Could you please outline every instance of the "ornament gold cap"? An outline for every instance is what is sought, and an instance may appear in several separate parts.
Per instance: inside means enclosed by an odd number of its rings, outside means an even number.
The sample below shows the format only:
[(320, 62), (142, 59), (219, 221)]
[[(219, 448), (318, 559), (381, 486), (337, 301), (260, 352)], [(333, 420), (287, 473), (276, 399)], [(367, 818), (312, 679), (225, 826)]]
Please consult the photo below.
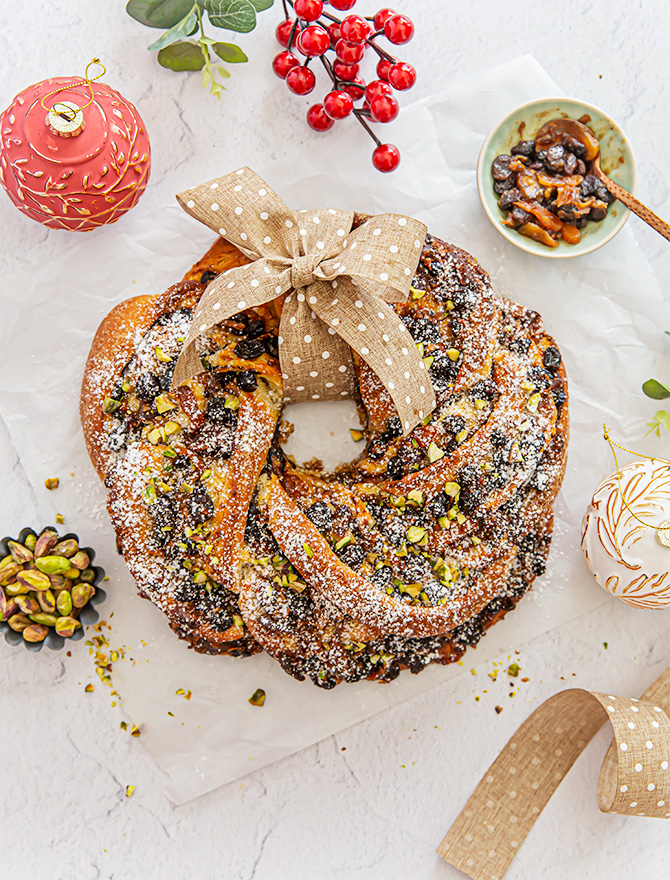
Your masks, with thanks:
[(670, 548), (670, 521), (666, 520), (659, 525), (657, 532), (657, 539), (659, 543), (666, 548)]
[(51, 110), (48, 112), (45, 120), (48, 127), (53, 134), (63, 137), (74, 137), (81, 133), (85, 127), (84, 115), (79, 105), (69, 101), (60, 101), (55, 103)]

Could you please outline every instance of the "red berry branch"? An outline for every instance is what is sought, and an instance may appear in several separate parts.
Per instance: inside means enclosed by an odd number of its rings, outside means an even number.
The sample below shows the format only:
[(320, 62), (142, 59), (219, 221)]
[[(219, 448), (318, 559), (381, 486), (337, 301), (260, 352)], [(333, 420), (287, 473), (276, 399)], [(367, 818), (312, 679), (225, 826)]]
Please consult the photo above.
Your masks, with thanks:
[[(309, 64), (318, 57), (330, 79), (332, 87), (322, 102), (312, 105), (307, 112), (307, 122), (312, 129), (319, 132), (329, 130), (338, 121), (353, 115), (375, 142), (372, 160), (374, 167), (383, 172), (395, 171), (400, 161), (400, 152), (394, 144), (382, 143), (370, 126), (370, 122), (389, 123), (399, 114), (399, 104), (393, 92), (409, 90), (416, 82), (416, 72), (413, 66), (394, 57), (376, 42), (382, 36), (395, 45), (407, 43), (414, 35), (414, 25), (408, 17), (388, 8), (382, 9), (369, 19), (352, 13), (341, 19), (323, 9), (326, 4), (339, 11), (349, 11), (357, 0), (282, 0), (286, 19), (276, 27), (276, 39), (285, 49), (275, 57), (272, 67), (276, 75), (285, 80), (289, 89), (297, 95), (309, 95), (316, 86), (316, 76)], [(359, 76), (360, 64), (369, 48), (379, 57), (376, 68), (377, 78), (368, 83)], [(334, 51), (335, 58), (332, 62), (326, 55)], [(302, 63), (296, 52), (305, 57)]]

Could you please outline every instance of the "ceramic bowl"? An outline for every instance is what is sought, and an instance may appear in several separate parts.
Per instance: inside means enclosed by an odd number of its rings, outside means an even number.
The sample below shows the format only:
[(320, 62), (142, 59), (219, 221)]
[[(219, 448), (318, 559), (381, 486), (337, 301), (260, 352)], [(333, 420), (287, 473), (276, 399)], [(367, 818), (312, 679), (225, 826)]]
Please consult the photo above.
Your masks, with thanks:
[(571, 245), (561, 240), (558, 247), (552, 248), (521, 235), (515, 230), (502, 225), (505, 214), (497, 205), (499, 196), (494, 192), (491, 165), (496, 156), (508, 152), (518, 141), (532, 139), (543, 124), (556, 117), (570, 117), (578, 119), (586, 114), (591, 118), (588, 124), (601, 142), (601, 165), (604, 172), (628, 191), (635, 195), (637, 187), (637, 168), (633, 152), (623, 130), (599, 108), (585, 102), (567, 98), (545, 98), (523, 104), (504, 117), (490, 132), (482, 146), (477, 164), (477, 186), (484, 210), (496, 229), (510, 242), (525, 251), (547, 258), (559, 259), (579, 256), (592, 252), (612, 239), (620, 231), (631, 213), (618, 200), (612, 203), (605, 219), (600, 222), (590, 222), (581, 232), (581, 242)]
[[(106, 592), (99, 586), (106, 576), (103, 568), (90, 564), (96, 574), (93, 583), (96, 592), (87, 605), (81, 611), (78, 618), (82, 624), (71, 637), (66, 639), (50, 629), (49, 633), (43, 642), (32, 643), (24, 641), (22, 634), (14, 631), (5, 623), (0, 623), (0, 634), (4, 632), (5, 640), (8, 644), (15, 646), (21, 644), (28, 650), (34, 652), (40, 652), (44, 645), (53, 650), (61, 650), (67, 643), (81, 639), (84, 634), (84, 627), (95, 623), (99, 620), (99, 615), (95, 607), (105, 600)], [(29, 534), (40, 534), (29, 528), (24, 528), (17, 538), (5, 537), (0, 540), (0, 559), (8, 555), (8, 541), (16, 540), (20, 543), (24, 542)], [(79, 544), (79, 537), (73, 533), (68, 533), (58, 537), (59, 541), (75, 538)], [(92, 564), (95, 556), (95, 551), (87, 547), (79, 547), (88, 554)]]

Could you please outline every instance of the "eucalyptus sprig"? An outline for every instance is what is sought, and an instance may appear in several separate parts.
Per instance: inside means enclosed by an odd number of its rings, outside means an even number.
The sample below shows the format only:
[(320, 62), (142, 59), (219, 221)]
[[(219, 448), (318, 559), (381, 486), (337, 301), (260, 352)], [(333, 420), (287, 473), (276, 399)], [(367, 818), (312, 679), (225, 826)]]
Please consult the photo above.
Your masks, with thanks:
[[(670, 398), (670, 387), (655, 379), (649, 379), (643, 384), (642, 389), (645, 394), (652, 399), (659, 400)], [(660, 410), (656, 412), (652, 421), (647, 423), (650, 430), (646, 433), (654, 433), (660, 437), (661, 426), (670, 432), (670, 413), (664, 410)], [(670, 331), (665, 331), (666, 335), (670, 335)]]
[(203, 88), (209, 87), (209, 91), (219, 99), (225, 87), (219, 80), (230, 78), (230, 73), (218, 60), (228, 63), (242, 63), (248, 60), (247, 55), (235, 44), (215, 40), (204, 32), (204, 13), (212, 26), (240, 33), (247, 33), (255, 29), (257, 13), (270, 8), (275, 0), (194, 0), (129, 0), (125, 9), (131, 17), (149, 27), (165, 29), (164, 33), (147, 48), (157, 52), (157, 60), (163, 67), (176, 71), (201, 70)]

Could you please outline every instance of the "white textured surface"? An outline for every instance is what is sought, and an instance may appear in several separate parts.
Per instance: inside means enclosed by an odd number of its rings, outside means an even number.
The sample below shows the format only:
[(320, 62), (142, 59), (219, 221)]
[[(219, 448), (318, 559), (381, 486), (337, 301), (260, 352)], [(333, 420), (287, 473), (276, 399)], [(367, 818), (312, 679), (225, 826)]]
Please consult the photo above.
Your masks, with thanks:
[[(567, 684), (636, 695), (669, 663), (667, 614), (634, 611), (614, 602), (573, 624), (526, 645), (518, 659), (528, 680), (510, 700), (504, 674), (492, 683), (483, 665), (477, 677), (464, 676), (280, 763), (175, 810), (164, 800), (163, 779), (139, 741), (122, 732), (106, 691), (83, 695), (90, 660), (79, 650), (69, 659), (50, 654), (30, 658), (1, 644), (0, 734), (5, 757), (0, 818), (1, 876), (24, 878), (245, 878), (454, 878), (462, 876), (434, 856), (435, 847), (489, 762), (535, 704)], [(310, 102), (289, 96), (266, 70), (275, 49), (271, 33), (280, 10), (265, 13), (254, 36), (242, 38), (252, 63), (234, 71), (227, 94), (219, 105), (200, 92), (198, 77), (163, 72), (144, 49), (152, 33), (127, 19), (120, 3), (90, 4), (80, 0), (39, 5), (32, 0), (14, 9), (0, 36), (0, 103), (4, 106), (16, 91), (44, 76), (75, 73), (96, 53), (108, 65), (107, 81), (137, 103), (152, 134), (154, 165), (151, 185), (136, 210), (142, 213), (171, 202), (174, 191), (236, 164), (263, 165), (276, 156), (295, 155), (297, 165), (320, 141), (302, 125), (300, 106)], [(640, 165), (640, 193), (661, 216), (670, 216), (664, 146), (670, 133), (666, 119), (665, 42), (670, 12), (659, 5), (565, 2), (543, 17), (534, 3), (518, 2), (512, 7), (481, 2), (450, 6), (449, 19), (433, 20), (437, 8), (444, 17), (447, 5), (409, 0), (401, 7), (414, 16), (419, 34), (404, 54), (420, 68), (417, 98), (438, 90), (453, 78), (532, 50), (565, 91), (607, 108), (628, 132)], [(659, 821), (607, 816), (598, 813), (594, 786), (607, 739), (602, 732), (546, 809), (510, 871), (509, 878), (540, 878), (662, 876), (670, 860), (669, 826)], [(4, 198), (0, 200), (0, 274), (46, 261), (71, 240), (22, 219)], [(5, 476), (1, 522), (4, 532), (31, 518), (39, 501), (27, 497), (15, 455), (0, 436), (0, 458)], [(670, 261), (664, 240), (631, 219), (662, 283)], [(358, 149), (365, 164), (370, 148), (353, 127), (342, 148)], [(402, 115), (392, 134), (395, 141), (421, 135), (403, 130)], [(123, 797), (126, 783), (137, 787), (131, 800)], [(363, 11), (374, 11), (373, 4), (358, 0)]]

